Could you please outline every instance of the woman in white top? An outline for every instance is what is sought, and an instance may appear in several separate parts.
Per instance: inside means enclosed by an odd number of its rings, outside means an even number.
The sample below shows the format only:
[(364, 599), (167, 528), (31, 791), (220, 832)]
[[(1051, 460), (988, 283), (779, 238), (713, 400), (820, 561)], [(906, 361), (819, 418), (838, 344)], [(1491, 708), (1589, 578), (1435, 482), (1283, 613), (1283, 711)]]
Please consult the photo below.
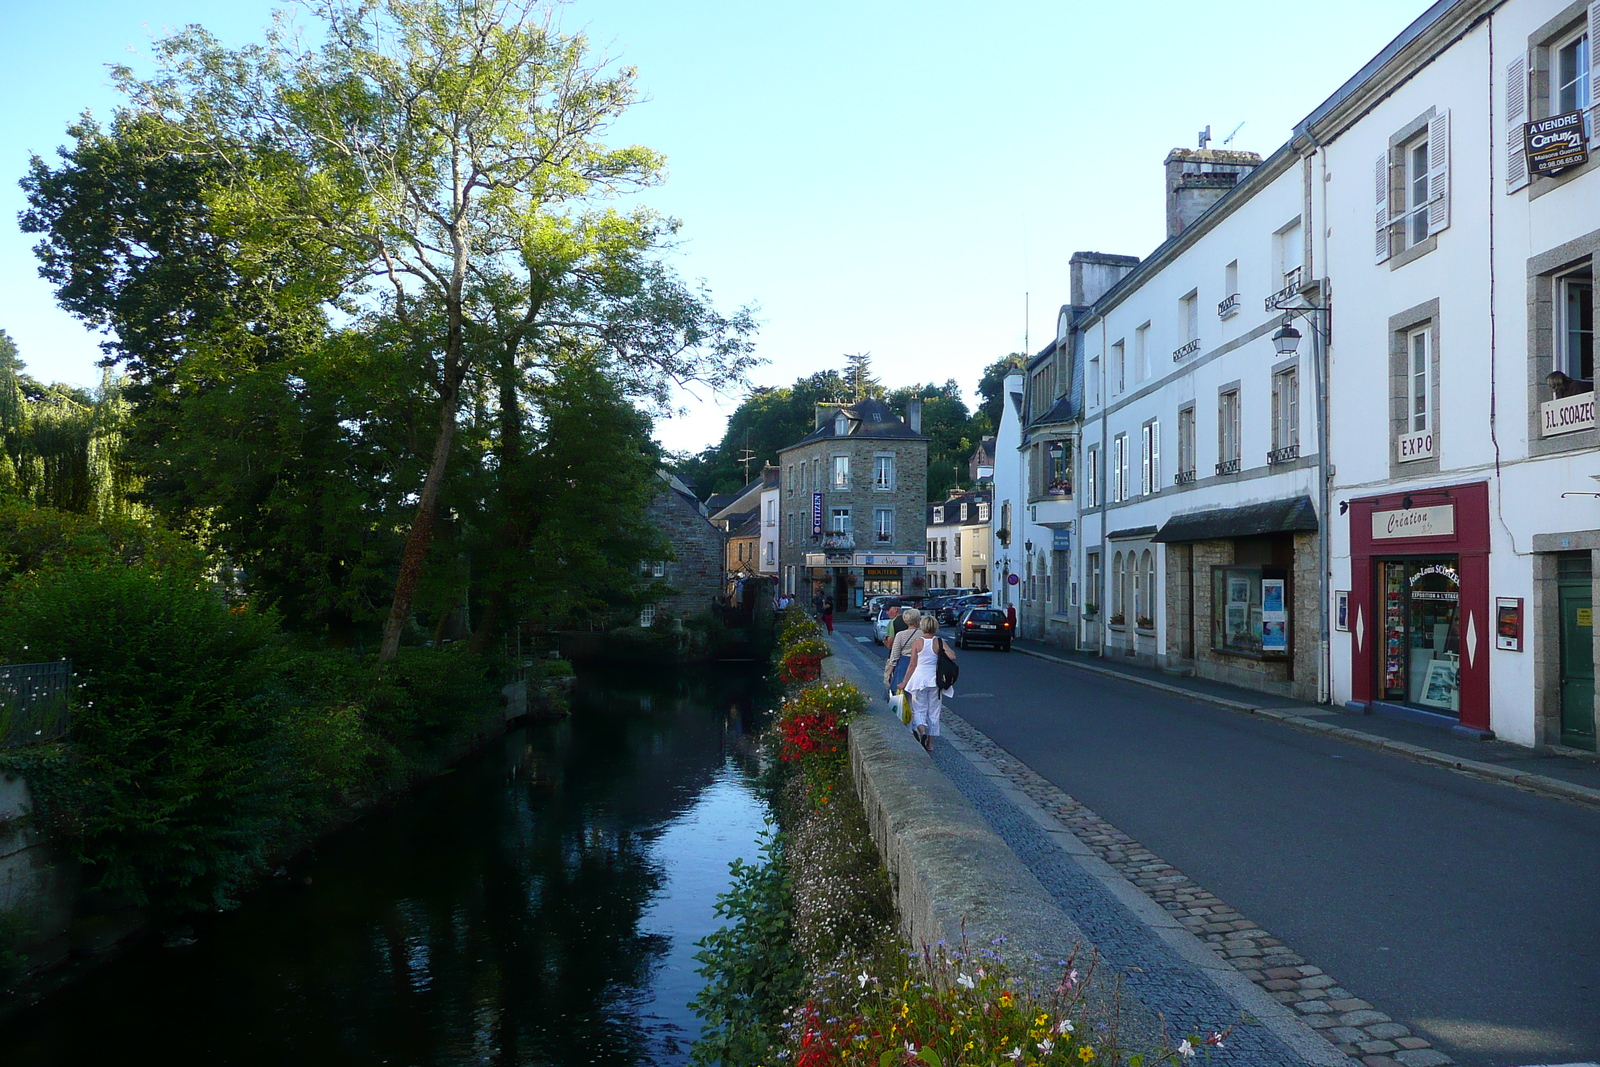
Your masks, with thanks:
[(903, 688), (909, 664), (907, 657), (910, 644), (920, 635), (917, 625), (922, 614), (915, 608), (907, 608), (900, 614), (906, 623), (906, 628), (894, 634), (890, 647), (890, 651), (884, 672), (884, 683), (891, 696)]
[(922, 616), (919, 621), (920, 634), (910, 645), (908, 670), (904, 688), (910, 698), (912, 715), (911, 727), (923, 747), (931, 752), (932, 738), (940, 735), (941, 695), (937, 683), (937, 657), (944, 654), (954, 660), (956, 655), (937, 634), (939, 626), (936, 618), (930, 613)]

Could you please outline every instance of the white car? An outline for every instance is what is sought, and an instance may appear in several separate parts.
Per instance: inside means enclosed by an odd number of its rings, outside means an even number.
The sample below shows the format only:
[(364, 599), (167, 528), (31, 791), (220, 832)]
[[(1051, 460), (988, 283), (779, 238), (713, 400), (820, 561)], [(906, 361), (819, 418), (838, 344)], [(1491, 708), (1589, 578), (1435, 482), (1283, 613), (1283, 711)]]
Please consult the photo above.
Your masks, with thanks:
[(865, 603), (863, 610), (863, 619), (870, 622), (874, 620), (878, 612), (889, 597), (881, 595), (869, 598)]
[[(886, 641), (894, 620), (899, 611), (899, 605), (885, 605), (880, 607), (874, 615), (874, 632), (877, 642), (881, 644)], [(892, 609), (894, 614), (889, 614)]]

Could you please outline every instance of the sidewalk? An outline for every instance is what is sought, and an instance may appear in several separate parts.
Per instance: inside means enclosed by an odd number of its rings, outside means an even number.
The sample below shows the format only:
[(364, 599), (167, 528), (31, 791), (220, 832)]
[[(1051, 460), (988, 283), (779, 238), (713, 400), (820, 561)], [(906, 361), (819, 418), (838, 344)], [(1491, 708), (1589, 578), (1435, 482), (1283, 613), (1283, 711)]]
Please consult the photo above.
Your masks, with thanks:
[(1419, 761), (1449, 767), (1462, 773), (1498, 781), (1541, 794), (1600, 808), (1600, 762), (1500, 741), (1476, 741), (1422, 724), (1376, 715), (1357, 715), (1335, 707), (1314, 705), (1210, 680), (1176, 675), (1019, 637), (1013, 644), (1014, 651), (1245, 713), (1276, 719), (1292, 726), (1330, 735), (1353, 744), (1400, 754)]

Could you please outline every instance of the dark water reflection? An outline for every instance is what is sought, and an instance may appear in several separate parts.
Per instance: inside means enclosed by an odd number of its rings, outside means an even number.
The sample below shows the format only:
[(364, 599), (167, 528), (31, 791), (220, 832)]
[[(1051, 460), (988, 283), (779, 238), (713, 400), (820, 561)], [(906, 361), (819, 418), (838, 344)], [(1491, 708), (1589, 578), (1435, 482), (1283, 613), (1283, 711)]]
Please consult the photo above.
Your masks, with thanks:
[(456, 1065), (675, 1064), (685, 1062), (699, 1023), (684, 1005), (697, 990), (692, 942), (718, 925), (710, 909), (734, 856), (752, 857), (765, 813), (749, 788), (759, 679), (724, 671), (670, 679), (649, 687), (589, 679), (580, 683), (571, 720), (518, 731), (396, 810), (351, 830), (295, 870), (293, 882), (264, 889), (239, 911), (197, 924), (198, 943), (189, 949), (140, 948), (0, 1033), (0, 1065), (20, 1067), (159, 1062), (172, 1067), (225, 1064)]

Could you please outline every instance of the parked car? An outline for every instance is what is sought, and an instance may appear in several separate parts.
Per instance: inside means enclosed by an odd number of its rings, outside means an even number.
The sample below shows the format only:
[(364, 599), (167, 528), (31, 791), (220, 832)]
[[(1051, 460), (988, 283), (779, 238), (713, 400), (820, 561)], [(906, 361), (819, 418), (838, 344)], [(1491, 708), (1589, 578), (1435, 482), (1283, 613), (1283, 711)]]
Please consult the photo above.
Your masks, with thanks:
[(955, 624), (957, 647), (965, 649), (977, 644), (990, 645), (1010, 652), (1013, 637), (1011, 625), (1005, 611), (987, 606), (972, 606), (964, 610)]
[(880, 644), (887, 640), (887, 636), (895, 618), (901, 609), (900, 604), (892, 599), (882, 605), (875, 614), (873, 622), (875, 638)]
[(968, 607), (989, 607), (992, 601), (989, 594), (974, 594), (968, 596), (958, 597), (947, 600), (938, 611), (938, 617), (941, 625), (954, 625)]
[(867, 599), (863, 608), (863, 620), (872, 622), (878, 611), (890, 597), (885, 595), (877, 595)]

